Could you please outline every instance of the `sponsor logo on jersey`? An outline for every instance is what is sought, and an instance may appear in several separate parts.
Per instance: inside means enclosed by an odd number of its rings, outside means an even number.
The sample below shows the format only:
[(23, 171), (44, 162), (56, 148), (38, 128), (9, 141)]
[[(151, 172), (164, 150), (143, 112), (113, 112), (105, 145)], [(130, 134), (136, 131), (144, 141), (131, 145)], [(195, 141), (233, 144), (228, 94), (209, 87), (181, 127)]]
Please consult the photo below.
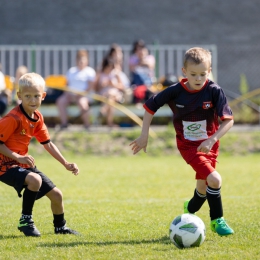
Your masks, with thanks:
[(183, 108), (184, 108), (184, 105), (176, 104), (176, 107)]
[(193, 123), (195, 124), (192, 124), (188, 126), (187, 127), (188, 130), (193, 131), (199, 130), (201, 128), (201, 124)]
[(20, 133), (22, 135), (26, 135), (26, 130), (24, 129), (22, 129)]
[(212, 102), (210, 101), (206, 102), (203, 102), (203, 109), (208, 109), (212, 107), (213, 107)]
[(19, 168), (18, 171), (21, 172), (25, 171), (25, 169), (23, 168)]

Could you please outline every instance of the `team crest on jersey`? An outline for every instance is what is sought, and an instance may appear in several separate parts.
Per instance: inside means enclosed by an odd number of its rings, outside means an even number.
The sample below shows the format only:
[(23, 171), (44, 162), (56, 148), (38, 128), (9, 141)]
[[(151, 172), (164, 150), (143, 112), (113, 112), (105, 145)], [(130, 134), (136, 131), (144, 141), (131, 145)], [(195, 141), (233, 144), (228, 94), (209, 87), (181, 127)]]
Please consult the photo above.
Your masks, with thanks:
[(210, 101), (206, 102), (203, 102), (203, 109), (208, 109), (212, 107), (213, 107), (212, 102)]
[(20, 133), (22, 135), (26, 135), (26, 130), (24, 129), (22, 129)]

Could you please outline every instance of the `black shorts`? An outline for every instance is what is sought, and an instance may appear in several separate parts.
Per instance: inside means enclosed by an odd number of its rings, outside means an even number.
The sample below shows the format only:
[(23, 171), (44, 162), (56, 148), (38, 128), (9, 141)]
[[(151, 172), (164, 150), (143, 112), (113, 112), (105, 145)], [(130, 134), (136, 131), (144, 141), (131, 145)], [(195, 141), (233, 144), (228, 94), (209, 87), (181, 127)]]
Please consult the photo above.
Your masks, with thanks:
[(36, 167), (32, 168), (27, 168), (15, 167), (7, 170), (4, 174), (0, 176), (0, 181), (10, 186), (14, 187), (14, 188), (17, 192), (19, 197), (22, 197), (21, 193), (23, 189), (27, 187), (28, 186), (24, 184), (26, 176), (31, 172), (32, 172), (36, 173), (40, 175), (42, 180), (42, 184), (38, 193), (36, 199), (40, 199), (50, 191), (56, 186), (49, 178), (37, 169)]

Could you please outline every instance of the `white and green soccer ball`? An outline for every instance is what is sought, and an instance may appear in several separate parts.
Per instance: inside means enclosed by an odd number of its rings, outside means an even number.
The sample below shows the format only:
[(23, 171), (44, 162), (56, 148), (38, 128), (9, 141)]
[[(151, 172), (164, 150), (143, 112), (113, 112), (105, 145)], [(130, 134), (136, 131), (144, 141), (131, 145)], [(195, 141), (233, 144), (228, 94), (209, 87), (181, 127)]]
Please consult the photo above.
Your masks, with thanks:
[(193, 247), (197, 247), (201, 246), (205, 239), (206, 235), (206, 231), (204, 223), (199, 217), (193, 214), (190, 214), (186, 213), (175, 217), (170, 226), (169, 234), (171, 242), (173, 242), (176, 247), (180, 249), (184, 248)]

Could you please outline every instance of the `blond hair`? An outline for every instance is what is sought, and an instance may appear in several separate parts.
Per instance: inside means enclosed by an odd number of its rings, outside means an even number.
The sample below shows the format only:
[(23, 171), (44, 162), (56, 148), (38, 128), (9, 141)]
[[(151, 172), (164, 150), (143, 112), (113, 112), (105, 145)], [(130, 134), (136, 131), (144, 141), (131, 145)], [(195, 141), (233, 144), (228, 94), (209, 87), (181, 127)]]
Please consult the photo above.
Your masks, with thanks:
[(207, 50), (200, 47), (193, 47), (186, 51), (185, 55), (184, 56), (184, 60), (183, 62), (184, 68), (187, 68), (187, 63), (189, 62), (197, 64), (199, 64), (203, 62), (207, 63), (207, 64), (210, 69), (211, 65), (211, 55), (210, 51)]
[(19, 82), (19, 87), (20, 91), (23, 87), (36, 87), (34, 86), (41, 87), (43, 90), (45, 87), (45, 82), (41, 75), (40, 75), (36, 73), (27, 73), (20, 77)]

